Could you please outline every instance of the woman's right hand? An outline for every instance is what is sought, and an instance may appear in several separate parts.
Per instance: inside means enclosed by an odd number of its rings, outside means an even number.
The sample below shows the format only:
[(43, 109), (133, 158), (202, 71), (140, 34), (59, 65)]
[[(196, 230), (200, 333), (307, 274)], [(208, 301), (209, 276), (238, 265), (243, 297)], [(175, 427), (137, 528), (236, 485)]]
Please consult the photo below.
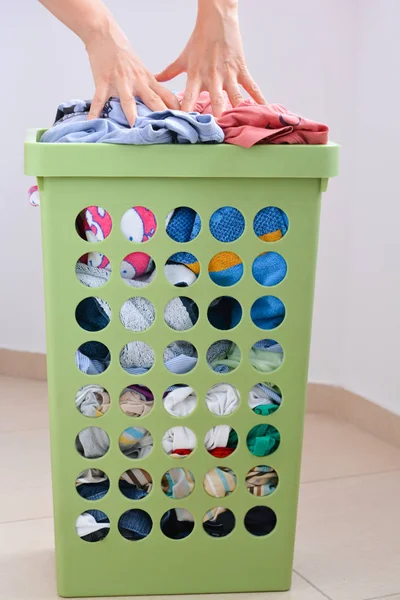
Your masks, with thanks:
[(93, 98), (88, 119), (98, 118), (109, 97), (116, 96), (120, 98), (122, 109), (131, 127), (135, 123), (137, 112), (134, 96), (138, 96), (152, 111), (161, 111), (167, 108), (180, 109), (179, 102), (174, 94), (158, 82), (153, 75), (146, 68), (134, 52), (128, 40), (119, 29), (103, 34), (96, 34), (93, 38), (86, 42), (86, 48), (89, 58), (95, 85), (95, 93)]

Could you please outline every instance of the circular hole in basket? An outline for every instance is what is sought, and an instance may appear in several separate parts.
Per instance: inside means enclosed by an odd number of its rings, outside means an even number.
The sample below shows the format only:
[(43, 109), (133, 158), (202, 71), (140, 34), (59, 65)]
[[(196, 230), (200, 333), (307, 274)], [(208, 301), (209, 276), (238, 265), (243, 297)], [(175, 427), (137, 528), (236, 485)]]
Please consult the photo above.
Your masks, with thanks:
[(124, 496), (131, 500), (140, 500), (145, 497), (150, 493), (153, 484), (151, 475), (145, 469), (134, 468), (136, 469), (130, 469), (126, 471), (120, 476), (119, 483), (119, 490)]
[(124, 414), (130, 417), (142, 417), (148, 414), (152, 410), (154, 403), (154, 395), (148, 387), (140, 385), (132, 385), (123, 389), (119, 398), (119, 404), (120, 408)]
[(203, 527), (205, 532), (210, 536), (216, 538), (224, 537), (230, 534), (233, 530), (235, 526), (235, 517), (232, 511), (224, 507), (215, 507), (206, 512), (203, 518)]
[(242, 316), (242, 308), (237, 299), (229, 296), (220, 296), (210, 303), (207, 313), (208, 320), (213, 327), (220, 330), (229, 330), (235, 327), (240, 323)]
[(92, 243), (95, 242), (100, 242), (107, 238), (110, 234), (112, 229), (112, 220), (110, 214), (104, 209), (98, 206), (88, 206), (80, 212), (76, 218), (75, 223), (76, 230), (79, 236), (84, 240)]
[(203, 483), (205, 491), (211, 496), (217, 498), (223, 498), (229, 495), (235, 491), (237, 484), (237, 478), (235, 473), (230, 468), (222, 466), (218, 466), (209, 470), (206, 474)]
[(134, 288), (143, 288), (153, 281), (156, 273), (156, 265), (152, 258), (147, 254), (143, 252), (133, 252), (125, 256), (120, 266), (120, 275), (124, 282)]
[(197, 443), (195, 433), (187, 427), (181, 426), (176, 426), (167, 430), (163, 436), (162, 443), (163, 448), (166, 454), (173, 458), (183, 458), (191, 454), (195, 448)]
[(281, 300), (274, 296), (265, 295), (259, 298), (252, 305), (250, 314), (253, 322), (258, 328), (265, 330), (270, 330), (279, 326), (284, 320), (286, 312), (285, 306)]
[(271, 373), (280, 367), (284, 358), (284, 352), (282, 346), (274, 340), (270, 339), (263, 339), (256, 342), (252, 347), (249, 354), (250, 363), (255, 370), (261, 373)]
[(246, 475), (246, 487), (250, 494), (259, 497), (264, 497), (273, 493), (277, 488), (279, 480), (277, 473), (272, 467), (265, 465), (258, 465), (250, 469)]
[(249, 432), (246, 439), (246, 444), (250, 453), (254, 455), (254, 456), (263, 457), (267, 456), (273, 453), (279, 448), (280, 442), (280, 432), (273, 426), (265, 423), (261, 423), (253, 427)]
[(179, 340), (169, 344), (164, 351), (163, 359), (164, 361), (164, 366), (171, 372), (178, 375), (187, 373), (194, 369), (198, 360), (198, 355), (197, 350), (194, 345), (189, 342), (183, 340)]
[(124, 302), (120, 310), (120, 320), (125, 329), (135, 332), (144, 331), (148, 329), (153, 325), (156, 315), (154, 306), (152, 302), (146, 298), (139, 296), (135, 296)]
[(108, 257), (103, 254), (95, 252), (91, 252), (84, 255), (79, 258), (75, 265), (75, 273), (79, 282), (86, 287), (95, 288), (101, 287), (107, 283), (111, 275), (112, 269)]
[(175, 384), (166, 390), (163, 396), (163, 404), (166, 411), (171, 415), (177, 417), (185, 417), (191, 414), (197, 405), (197, 395), (193, 388), (185, 384)]
[(164, 321), (170, 328), (176, 331), (185, 331), (190, 329), (197, 323), (199, 316), (199, 310), (197, 304), (191, 299), (185, 296), (179, 296), (168, 302), (164, 311)]
[(101, 386), (94, 384), (89, 384), (83, 387), (76, 393), (75, 403), (79, 412), (85, 416), (91, 418), (98, 418), (103, 416), (110, 408), (110, 396), (107, 390)]
[(219, 241), (227, 243), (232, 242), (240, 238), (244, 231), (245, 227), (245, 220), (242, 214), (238, 209), (231, 206), (224, 206), (215, 211), (211, 216), (209, 225), (211, 234)]
[(289, 224), (288, 218), (286, 214), (282, 209), (272, 206), (268, 206), (260, 210), (256, 215), (253, 222), (253, 229), (256, 236), (261, 240), (267, 242), (274, 242), (278, 241), (285, 236), (288, 230)]
[(253, 262), (252, 269), (252, 273), (255, 280), (260, 284), (267, 287), (270, 286), (274, 286), (280, 283), (285, 277), (287, 273), (287, 264), (285, 259), (279, 253), (273, 252), (268, 252), (258, 255)]
[(160, 522), (160, 527), (163, 534), (170, 539), (177, 540), (184, 539), (190, 535), (194, 528), (194, 517), (187, 509), (181, 508), (174, 508), (164, 513)]
[(239, 365), (241, 361), (241, 352), (239, 347), (233, 342), (229, 340), (219, 340), (211, 345), (207, 351), (207, 355), (206, 356), (208, 365), (214, 372), (222, 374), (227, 374), (235, 370)]
[(219, 384), (216, 384), (209, 389), (206, 395), (206, 403), (207, 407), (212, 414), (219, 416), (229, 415), (236, 411), (240, 402), (240, 395), (238, 389), (230, 384), (223, 383)]
[(268, 382), (262, 382), (253, 386), (250, 391), (248, 397), (248, 403), (253, 412), (261, 416), (268, 416), (278, 410), (282, 401), (282, 393), (279, 387), (272, 383)]
[(78, 324), (84, 330), (91, 332), (95, 332), (103, 330), (109, 324), (111, 317), (111, 309), (108, 303), (97, 297), (87, 297), (78, 304), (75, 311), (75, 317)]
[(201, 226), (201, 220), (199, 214), (193, 209), (189, 207), (178, 207), (168, 214), (165, 225), (168, 236), (173, 240), (180, 243), (184, 243), (189, 242), (196, 238), (200, 232)]
[(153, 522), (150, 516), (146, 511), (139, 509), (131, 509), (124, 512), (119, 519), (118, 524), (118, 529), (121, 536), (130, 541), (138, 541), (147, 537), (150, 533), (153, 526)]
[(97, 375), (105, 371), (109, 367), (111, 360), (109, 349), (101, 342), (93, 340), (86, 342), (79, 347), (75, 355), (75, 360), (77, 368), (83, 373), (90, 375)]
[(155, 355), (154, 351), (149, 344), (141, 341), (136, 341), (127, 343), (121, 350), (119, 359), (121, 367), (128, 373), (132, 375), (140, 375), (148, 372), (153, 367), (155, 359)]
[(87, 427), (79, 432), (75, 440), (75, 447), (79, 454), (88, 459), (96, 459), (105, 455), (108, 451), (110, 447), (110, 439), (106, 431), (98, 427)]
[(179, 467), (175, 468), (171, 468), (162, 476), (161, 485), (162, 490), (166, 496), (172, 499), (180, 499), (188, 497), (193, 492), (195, 485), (195, 480), (192, 472), (184, 468)]
[(110, 521), (107, 515), (103, 511), (90, 509), (79, 515), (76, 521), (76, 532), (81, 539), (87, 542), (98, 542), (104, 539), (109, 534), (110, 528)]
[(217, 285), (224, 287), (232, 286), (239, 282), (243, 275), (244, 269), (242, 259), (235, 253), (228, 251), (217, 253), (210, 261), (208, 267), (208, 272), (211, 279)]
[(255, 506), (246, 513), (244, 520), (244, 525), (248, 532), (255, 536), (263, 536), (267, 535), (273, 531), (277, 522), (277, 518), (275, 513), (271, 508), (264, 506)]
[(119, 447), (124, 456), (131, 459), (142, 459), (149, 455), (153, 448), (154, 444), (152, 435), (147, 429), (140, 427), (129, 427), (121, 433), (119, 440)]
[(204, 442), (205, 447), (209, 454), (220, 459), (226, 458), (232, 454), (236, 449), (238, 445), (238, 435), (235, 429), (227, 425), (218, 425), (211, 428), (205, 435)]
[(81, 472), (76, 480), (76, 490), (79, 495), (89, 501), (94, 501), (102, 499), (107, 493), (110, 486), (110, 482), (108, 477), (104, 471), (97, 469), (88, 469)]
[(168, 282), (177, 287), (187, 287), (193, 284), (197, 279), (200, 273), (200, 264), (197, 258), (193, 254), (185, 252), (179, 252), (170, 256), (165, 264), (164, 269), (165, 276)]
[(149, 209), (143, 206), (134, 206), (126, 211), (122, 217), (120, 226), (123, 234), (129, 241), (137, 243), (145, 242), (153, 237), (157, 229), (157, 223), (154, 213)]

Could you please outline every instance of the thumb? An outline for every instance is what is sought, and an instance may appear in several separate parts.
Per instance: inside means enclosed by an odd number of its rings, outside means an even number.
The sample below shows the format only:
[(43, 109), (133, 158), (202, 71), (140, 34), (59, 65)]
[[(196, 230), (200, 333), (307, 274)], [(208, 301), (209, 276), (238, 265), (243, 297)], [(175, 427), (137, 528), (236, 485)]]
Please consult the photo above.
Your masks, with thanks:
[(179, 59), (178, 59), (172, 63), (159, 73), (154, 76), (158, 82), (165, 82), (170, 80), (174, 78), (180, 74), (184, 71), (184, 69)]

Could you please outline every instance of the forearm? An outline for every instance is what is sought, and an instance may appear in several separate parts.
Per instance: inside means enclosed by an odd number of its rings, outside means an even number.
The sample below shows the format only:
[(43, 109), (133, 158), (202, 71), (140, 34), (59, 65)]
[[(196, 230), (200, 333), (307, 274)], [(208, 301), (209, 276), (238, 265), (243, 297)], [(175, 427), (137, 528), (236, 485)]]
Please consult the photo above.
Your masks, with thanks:
[(121, 33), (112, 15), (105, 5), (99, 0), (39, 0), (50, 12), (78, 36), (87, 46), (94, 38), (101, 37), (114, 36), (116, 32)]

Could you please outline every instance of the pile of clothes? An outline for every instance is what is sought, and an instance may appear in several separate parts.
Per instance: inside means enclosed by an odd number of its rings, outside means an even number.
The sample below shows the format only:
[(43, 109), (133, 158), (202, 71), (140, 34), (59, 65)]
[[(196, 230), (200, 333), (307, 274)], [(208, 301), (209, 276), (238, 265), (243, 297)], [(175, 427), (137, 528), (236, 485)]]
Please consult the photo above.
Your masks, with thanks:
[[(225, 95), (226, 109), (218, 120), (213, 117), (209, 93), (202, 91), (197, 100), (193, 112), (188, 113), (178, 110), (151, 111), (140, 99), (136, 98), (138, 116), (134, 126), (130, 127), (123, 112), (118, 98), (112, 97), (106, 102), (99, 118), (87, 121), (92, 102), (81, 100), (73, 100), (59, 105), (53, 127), (43, 134), (41, 141), (47, 143), (101, 143), (141, 145), (148, 144), (228, 143), (248, 148), (256, 144), (326, 144), (328, 140), (328, 126), (298, 116), (279, 104), (258, 105), (253, 99), (245, 99), (237, 107), (232, 107)], [(176, 95), (181, 102), (184, 94), (180, 93)]]
[[(124, 326), (131, 331), (142, 331), (151, 326), (155, 319), (155, 311), (151, 301), (136, 295), (124, 303), (120, 311), (120, 318)], [(77, 278), (87, 287), (98, 287), (108, 280), (111, 268), (109, 261), (101, 252), (91, 252), (81, 257), (76, 266)], [(176, 241), (183, 243), (195, 238), (200, 230), (200, 216), (191, 208), (181, 207), (171, 212), (167, 218), (166, 229), (169, 236)], [(98, 331), (107, 326), (111, 318), (111, 309), (107, 302), (97, 297), (90, 297), (81, 302), (76, 309), (76, 318), (79, 325), (87, 331)], [(150, 256), (141, 252), (134, 252), (127, 256), (121, 266), (121, 275), (131, 286), (139, 289), (152, 281), (157, 270)], [(243, 263), (237, 255), (231, 252), (220, 252), (209, 263), (209, 276), (219, 286), (231, 286), (239, 281), (243, 273)], [(177, 331), (184, 331), (194, 326), (198, 319), (199, 313), (196, 303), (184, 295), (171, 300), (165, 308), (164, 319), (171, 328)], [(257, 214), (254, 223), (254, 229), (257, 236), (264, 241), (272, 241), (285, 235), (288, 228), (287, 216), (282, 210), (275, 207), (266, 207)], [(198, 276), (200, 269), (199, 263), (194, 256), (185, 252), (179, 252), (171, 256), (165, 267), (168, 280), (179, 287), (190, 285)], [(129, 374), (144, 374), (151, 368), (155, 359), (153, 351), (144, 341), (126, 343), (120, 354), (120, 364)], [(102, 241), (112, 229), (106, 211), (92, 205), (82, 212), (77, 223), (78, 232), (89, 241)], [(110, 354), (102, 342), (86, 342), (76, 352), (76, 362), (79, 369), (86, 374), (97, 374), (102, 372), (110, 365)], [(251, 315), (254, 322), (260, 329), (273, 329), (281, 323), (285, 315), (285, 309), (282, 301), (273, 296), (263, 296), (253, 304)], [(187, 341), (177, 341), (167, 347), (164, 353), (164, 364), (172, 373), (181, 374), (191, 371), (197, 363), (198, 357), (195, 347)], [(220, 296), (208, 308), (209, 319), (218, 329), (227, 330), (237, 325), (241, 317), (241, 306), (235, 299), (228, 296)], [(156, 232), (157, 225), (151, 217), (152, 213), (142, 207), (131, 207), (124, 222), (124, 234), (136, 241), (143, 241)], [(239, 347), (227, 340), (221, 340), (210, 347), (207, 354), (207, 362), (212, 369), (220, 373), (229, 372), (238, 366), (240, 359)], [(286, 262), (277, 254), (268, 252), (257, 257), (253, 267), (254, 277), (264, 285), (271, 285), (271, 281), (280, 281), (286, 274)], [(282, 348), (271, 340), (262, 340), (252, 348), (250, 359), (254, 367), (262, 372), (269, 372), (279, 366), (283, 358)], [(221, 240), (229, 241), (236, 235), (241, 213), (232, 207), (222, 207), (215, 212), (210, 221), (210, 227)]]
[[(240, 398), (237, 389), (229, 384), (221, 383), (213, 386), (208, 392), (205, 400), (208, 408), (213, 414), (221, 416), (232, 414), (239, 406)], [(99, 385), (87, 385), (79, 390), (76, 399), (77, 410), (90, 417), (100, 417), (110, 405), (109, 393)], [(177, 385), (167, 389), (162, 399), (165, 409), (174, 416), (185, 417), (196, 408), (197, 398), (192, 387), (185, 385)], [(129, 427), (121, 434), (119, 442), (121, 451), (128, 457), (135, 459), (147, 456), (153, 448), (153, 438), (147, 430), (141, 427)], [(252, 388), (248, 397), (249, 406), (258, 415), (269, 415), (278, 409), (282, 400), (280, 389), (269, 383), (259, 383)], [(124, 389), (120, 396), (120, 407), (130, 416), (139, 417), (151, 410), (154, 403), (154, 396), (146, 386), (133, 385)], [(238, 443), (236, 431), (227, 425), (217, 425), (207, 433), (204, 442), (206, 449), (215, 457), (224, 459), (234, 451)], [(195, 485), (194, 475), (187, 468), (176, 467), (164, 474), (161, 484), (163, 492), (172, 499), (182, 499), (191, 494)], [(88, 427), (77, 434), (76, 449), (87, 458), (99, 458), (108, 451), (110, 443), (107, 433), (98, 427)], [(191, 453), (196, 445), (196, 437), (188, 427), (176, 426), (166, 432), (162, 440), (163, 449), (174, 458), (181, 458)], [(276, 450), (280, 441), (279, 433), (272, 425), (258, 424), (248, 433), (247, 442), (250, 451), (257, 456), (266, 456)], [(219, 466), (210, 470), (204, 478), (204, 488), (211, 497), (224, 498), (235, 490), (237, 477), (229, 467)], [(76, 483), (78, 494), (89, 500), (99, 500), (109, 491), (110, 483), (104, 472), (97, 469), (89, 469), (79, 475)], [(150, 475), (142, 469), (131, 469), (123, 474), (119, 481), (119, 489), (128, 499), (139, 500), (151, 492), (153, 483)], [(167, 511), (162, 518), (161, 527), (166, 536), (180, 540), (190, 534), (194, 526), (194, 518), (188, 510), (179, 508)], [(145, 511), (133, 509), (123, 514), (119, 522), (119, 530), (127, 539), (136, 540), (147, 536), (152, 528), (152, 519)], [(97, 541), (108, 535), (109, 521), (102, 511), (90, 510), (79, 517), (77, 524), (78, 534), (87, 541)], [(250, 493), (256, 496), (270, 495), (276, 488), (278, 481), (277, 473), (270, 466), (260, 465), (250, 470), (246, 477), (246, 485)], [(234, 514), (223, 507), (216, 507), (207, 512), (203, 521), (203, 526), (208, 535), (221, 538), (231, 532), (235, 524)], [(256, 514), (252, 522), (264, 529), (266, 523), (257, 520)]]
[[(108, 517), (100, 510), (87, 510), (79, 517), (76, 524), (78, 535), (86, 541), (94, 542), (103, 539), (109, 533), (110, 523)], [(193, 492), (195, 485), (193, 474), (189, 470), (182, 468), (173, 468), (163, 475), (161, 485), (163, 492), (171, 499), (183, 499)], [(119, 530), (124, 537), (131, 540), (144, 539), (151, 531), (153, 523), (149, 513), (139, 509), (130, 509), (121, 516), (118, 525)], [(229, 495), (236, 489), (237, 479), (231, 468), (218, 466), (208, 471), (203, 482), (205, 491), (213, 498), (223, 498)], [(93, 501), (103, 498), (109, 489), (110, 483), (104, 472), (96, 469), (89, 469), (80, 474), (76, 482), (77, 492), (86, 499)], [(194, 518), (187, 509), (175, 508), (166, 512), (161, 519), (161, 528), (165, 535), (173, 539), (182, 539), (190, 534), (194, 526)], [(150, 475), (142, 469), (131, 469), (122, 475), (119, 482), (119, 488), (126, 497), (133, 500), (139, 500), (147, 496), (153, 487)], [(276, 488), (278, 479), (275, 471), (269, 466), (256, 466), (246, 475), (246, 485), (250, 492), (256, 496), (265, 496), (271, 494)], [(229, 509), (218, 506), (208, 511), (203, 519), (203, 527), (211, 537), (224, 537), (234, 529), (235, 517)], [(266, 522), (262, 513), (258, 517), (254, 514), (249, 526), (259, 533), (270, 527), (270, 519)]]
[[(142, 427), (131, 426), (122, 433), (119, 439), (119, 446), (124, 455), (132, 459), (143, 458), (151, 452), (154, 444), (152, 436), (148, 430)], [(240, 398), (237, 389), (228, 383), (215, 384), (207, 393), (205, 400), (208, 409), (214, 414), (220, 416), (232, 414), (239, 406)], [(217, 458), (225, 458), (234, 452), (238, 444), (238, 437), (236, 431), (228, 425), (217, 425), (208, 431), (204, 440), (204, 445), (208, 452)], [(109, 393), (101, 386), (89, 384), (79, 390), (76, 397), (76, 406), (81, 413), (90, 417), (100, 417), (110, 405)], [(279, 408), (282, 398), (279, 388), (270, 383), (259, 383), (250, 390), (248, 398), (249, 407), (257, 414), (267, 417)], [(129, 416), (140, 417), (148, 413), (154, 405), (154, 396), (146, 386), (132, 385), (122, 391), (119, 401), (121, 409)], [(195, 408), (198, 399), (192, 387), (180, 384), (169, 387), (163, 397), (163, 403), (166, 410), (174, 416), (183, 417), (189, 415)], [(76, 449), (86, 458), (100, 458), (108, 451), (110, 444), (108, 434), (100, 427), (87, 427), (80, 432), (76, 439)], [(162, 445), (165, 452), (175, 458), (187, 456), (195, 449), (197, 441), (195, 434), (186, 426), (175, 426), (164, 433)], [(265, 424), (258, 424), (251, 429), (247, 437), (247, 445), (252, 454), (260, 457), (269, 455), (279, 447), (280, 436), (275, 427)]]

